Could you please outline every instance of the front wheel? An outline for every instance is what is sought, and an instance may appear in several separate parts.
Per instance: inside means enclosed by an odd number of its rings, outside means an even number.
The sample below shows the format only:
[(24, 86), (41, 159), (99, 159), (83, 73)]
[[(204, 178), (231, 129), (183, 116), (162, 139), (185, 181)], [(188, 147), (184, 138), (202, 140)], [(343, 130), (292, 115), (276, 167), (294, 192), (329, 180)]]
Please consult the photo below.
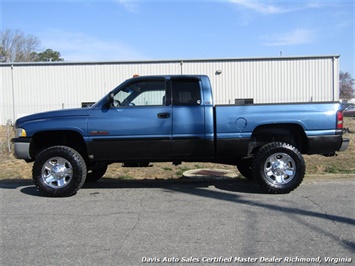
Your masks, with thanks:
[(299, 186), (303, 180), (305, 173), (305, 163), (302, 154), (293, 146), (287, 143), (273, 142), (261, 147), (255, 156), (252, 165), (252, 174), (262, 188), (266, 190), (268, 193), (281, 194), (290, 192)]
[(53, 146), (42, 151), (37, 157), (33, 166), (33, 177), (36, 187), (47, 196), (56, 197), (65, 197), (74, 195), (81, 188), (85, 181), (87, 173), (87, 170), (85, 162), (81, 155), (75, 150), (66, 146)]
[(241, 175), (242, 175), (246, 178), (250, 180), (254, 179), (253, 178), (251, 169), (252, 161), (254, 159), (250, 158), (245, 158), (237, 161), (237, 168)]

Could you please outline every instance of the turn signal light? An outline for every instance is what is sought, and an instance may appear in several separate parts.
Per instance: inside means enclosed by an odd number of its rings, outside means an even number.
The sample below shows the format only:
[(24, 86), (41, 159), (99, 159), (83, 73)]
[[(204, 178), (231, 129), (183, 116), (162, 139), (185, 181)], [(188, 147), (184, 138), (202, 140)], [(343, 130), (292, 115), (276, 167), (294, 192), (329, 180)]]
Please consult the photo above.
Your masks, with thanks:
[(25, 130), (21, 128), (17, 128), (16, 131), (16, 137), (26, 137), (27, 135)]

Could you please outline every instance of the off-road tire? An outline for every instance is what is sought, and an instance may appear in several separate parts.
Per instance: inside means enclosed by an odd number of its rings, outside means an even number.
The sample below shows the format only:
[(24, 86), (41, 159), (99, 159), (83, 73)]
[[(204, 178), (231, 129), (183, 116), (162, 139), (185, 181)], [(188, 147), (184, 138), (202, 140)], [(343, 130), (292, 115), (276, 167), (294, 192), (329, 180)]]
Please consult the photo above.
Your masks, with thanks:
[(260, 149), (256, 154), (252, 163), (252, 174), (254, 178), (267, 193), (280, 194), (288, 193), (295, 189), (302, 183), (305, 173), (305, 163), (302, 154), (297, 149), (297, 148), (289, 144), (280, 142), (272, 142), (260, 148)]
[(97, 163), (97, 164), (89, 166), (89, 167), (85, 182), (95, 182), (102, 178), (106, 172), (107, 171), (108, 165), (105, 163)]
[(252, 180), (253, 179), (251, 167), (252, 167), (252, 163), (253, 159), (251, 158), (244, 158), (246, 159), (241, 159), (237, 161), (237, 168), (241, 175), (242, 175), (246, 178), (250, 180)]
[(54, 197), (66, 197), (74, 195), (81, 188), (85, 181), (87, 173), (87, 170), (85, 162), (81, 155), (75, 150), (66, 146), (53, 146), (42, 151), (37, 157), (34, 163), (32, 171), (34, 182), (36, 186), (45, 196)]

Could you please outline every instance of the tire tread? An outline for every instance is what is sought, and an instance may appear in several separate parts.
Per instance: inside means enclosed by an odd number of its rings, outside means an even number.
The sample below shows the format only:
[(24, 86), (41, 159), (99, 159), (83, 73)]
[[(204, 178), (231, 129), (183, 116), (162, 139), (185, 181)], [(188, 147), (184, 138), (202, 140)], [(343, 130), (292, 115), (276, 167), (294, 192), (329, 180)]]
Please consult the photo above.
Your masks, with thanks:
[[(292, 145), (287, 143), (279, 142), (271, 142), (271, 143), (264, 145), (256, 154), (252, 163), (252, 174), (254, 178), (259, 184), (267, 193), (274, 194), (285, 194), (290, 192), (297, 188), (302, 182), (305, 174), (305, 163), (302, 155), (298, 149)], [(296, 165), (296, 174), (290, 184), (283, 185), (273, 185), (269, 183), (263, 178), (262, 167), (264, 158), (269, 156), (275, 152), (279, 152), (281, 151), (285, 152), (292, 156), (295, 161)]]
[[(75, 150), (69, 147), (65, 146), (52, 146), (42, 151), (37, 157), (33, 165), (32, 171), (32, 175), (34, 183), (38, 190), (42, 192), (45, 196), (52, 197), (68, 197), (76, 194), (78, 190), (82, 187), (84, 183), (86, 178), (87, 170), (86, 164), (82, 156)], [(59, 157), (63, 157), (70, 160), (72, 164), (74, 173), (72, 182), (65, 187), (58, 189), (49, 188), (41, 182), (41, 174), (43, 163), (47, 160), (52, 157)]]

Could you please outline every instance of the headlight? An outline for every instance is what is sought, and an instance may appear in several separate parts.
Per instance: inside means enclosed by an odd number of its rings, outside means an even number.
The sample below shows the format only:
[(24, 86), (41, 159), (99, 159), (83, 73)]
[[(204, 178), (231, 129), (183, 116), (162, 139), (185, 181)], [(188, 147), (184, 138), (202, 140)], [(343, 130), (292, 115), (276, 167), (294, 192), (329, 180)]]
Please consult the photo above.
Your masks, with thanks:
[(26, 137), (27, 135), (26, 136), (26, 131), (25, 130), (21, 128), (17, 128), (16, 131), (16, 137)]

